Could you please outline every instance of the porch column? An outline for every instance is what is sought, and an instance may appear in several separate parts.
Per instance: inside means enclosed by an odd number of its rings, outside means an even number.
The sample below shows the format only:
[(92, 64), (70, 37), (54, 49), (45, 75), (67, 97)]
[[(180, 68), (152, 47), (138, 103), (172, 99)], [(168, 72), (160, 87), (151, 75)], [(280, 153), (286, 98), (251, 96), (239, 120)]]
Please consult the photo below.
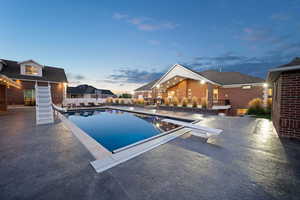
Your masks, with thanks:
[(207, 83), (207, 108), (210, 109), (212, 108), (213, 104), (213, 85), (209, 83)]

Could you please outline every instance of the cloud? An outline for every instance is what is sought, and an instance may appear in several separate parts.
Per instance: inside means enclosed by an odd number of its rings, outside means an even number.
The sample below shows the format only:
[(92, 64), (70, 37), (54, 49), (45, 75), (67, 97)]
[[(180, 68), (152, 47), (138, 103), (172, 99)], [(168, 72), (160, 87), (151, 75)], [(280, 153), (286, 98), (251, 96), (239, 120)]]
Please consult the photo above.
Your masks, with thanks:
[(148, 40), (149, 44), (153, 45), (157, 46), (155, 45), (160, 45), (160, 41), (156, 40), (149, 40), (149, 42)]
[(253, 29), (255, 28), (246, 27), (245, 29), (244, 27), (242, 34), (240, 38), (243, 40), (250, 41), (264, 41), (270, 39), (270, 36), (272, 32), (270, 29), (265, 28), (261, 28)]
[(130, 17), (127, 15), (126, 14), (114, 13), (113, 15), (113, 19), (119, 20), (123, 20), (123, 21), (135, 26), (138, 29), (144, 31), (153, 31), (167, 29), (173, 29), (180, 25), (170, 22), (166, 21), (164, 22), (158, 21), (151, 18), (145, 17)]
[(163, 72), (150, 71), (135, 69), (118, 69), (116, 73), (109, 76), (109, 79), (113, 81), (115, 81), (119, 83), (146, 83), (154, 80), (157, 79), (162, 76)]
[(273, 20), (278, 21), (285, 21), (290, 19), (291, 17), (292, 16), (283, 13), (280, 13), (276, 14), (271, 15), (271, 17), (269, 17)]
[(123, 14), (119, 13), (114, 13), (112, 17), (114, 18), (112, 19), (116, 19), (119, 20), (128, 18), (128, 15)]

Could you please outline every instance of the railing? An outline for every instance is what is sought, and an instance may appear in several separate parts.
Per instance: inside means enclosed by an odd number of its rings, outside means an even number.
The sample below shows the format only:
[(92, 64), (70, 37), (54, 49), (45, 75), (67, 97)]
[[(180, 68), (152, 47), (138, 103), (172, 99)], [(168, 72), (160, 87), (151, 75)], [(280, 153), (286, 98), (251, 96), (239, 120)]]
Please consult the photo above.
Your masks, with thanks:
[(226, 105), (230, 105), (230, 100), (228, 99), (214, 99), (213, 101), (213, 105), (223, 106)]

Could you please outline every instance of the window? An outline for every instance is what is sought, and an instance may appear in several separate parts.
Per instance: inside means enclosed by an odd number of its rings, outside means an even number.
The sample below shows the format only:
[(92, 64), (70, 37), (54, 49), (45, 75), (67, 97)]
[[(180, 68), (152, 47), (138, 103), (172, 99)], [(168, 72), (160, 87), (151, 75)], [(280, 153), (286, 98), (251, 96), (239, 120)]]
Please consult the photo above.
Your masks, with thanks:
[(242, 86), (242, 89), (251, 89), (251, 86), (249, 85), (245, 86)]
[(39, 71), (38, 67), (30, 65), (25, 65), (25, 74), (28, 75), (38, 75), (39, 73)]
[(218, 102), (218, 89), (213, 89), (213, 102), (216, 103)]

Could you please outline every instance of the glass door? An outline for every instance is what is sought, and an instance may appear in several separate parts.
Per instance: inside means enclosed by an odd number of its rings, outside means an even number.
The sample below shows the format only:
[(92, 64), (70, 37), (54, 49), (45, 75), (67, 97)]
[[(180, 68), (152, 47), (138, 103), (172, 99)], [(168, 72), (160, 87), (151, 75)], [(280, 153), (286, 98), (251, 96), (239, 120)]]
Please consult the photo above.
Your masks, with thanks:
[(24, 104), (28, 106), (34, 106), (35, 104), (35, 90), (33, 89), (25, 89), (24, 92)]

